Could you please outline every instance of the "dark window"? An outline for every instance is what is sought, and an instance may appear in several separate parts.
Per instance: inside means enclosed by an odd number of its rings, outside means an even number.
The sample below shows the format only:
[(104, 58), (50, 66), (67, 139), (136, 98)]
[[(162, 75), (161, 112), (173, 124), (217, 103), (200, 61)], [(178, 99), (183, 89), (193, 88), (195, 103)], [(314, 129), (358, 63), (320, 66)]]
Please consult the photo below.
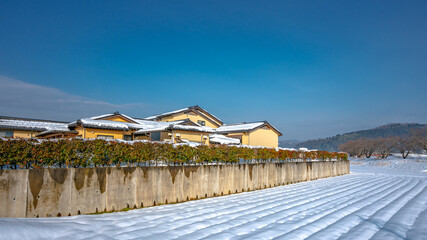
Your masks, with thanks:
[(151, 135), (151, 140), (154, 141), (160, 141), (161, 137), (161, 132), (151, 132), (150, 137)]
[(108, 135), (97, 135), (97, 138), (100, 139), (114, 139), (114, 136)]
[(124, 140), (127, 141), (132, 141), (133, 140), (132, 135), (124, 135)]
[(197, 123), (202, 126), (205, 126), (205, 121), (199, 120), (198, 119)]
[(13, 131), (1, 131), (0, 129), (0, 137), (13, 137)]

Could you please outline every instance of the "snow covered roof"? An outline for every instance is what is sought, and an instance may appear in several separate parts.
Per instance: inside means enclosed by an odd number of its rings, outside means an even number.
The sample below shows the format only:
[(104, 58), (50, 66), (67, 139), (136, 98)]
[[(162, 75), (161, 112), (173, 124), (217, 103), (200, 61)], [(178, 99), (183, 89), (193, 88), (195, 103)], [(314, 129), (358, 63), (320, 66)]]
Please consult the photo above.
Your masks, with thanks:
[(184, 122), (185, 120), (178, 121), (172, 122), (160, 122), (134, 119), (136, 123), (121, 122), (106, 120), (95, 120), (91, 118), (83, 118), (85, 119), (80, 119), (76, 121), (69, 124), (70, 127), (74, 127), (78, 125), (84, 126), (82, 127), (103, 129), (118, 130), (126, 131), (131, 130), (138, 130), (145, 129), (143, 130), (158, 129), (164, 129), (171, 125), (178, 124)]
[(56, 130), (66, 131), (68, 130), (67, 123), (63, 122), (46, 120), (33, 119), (21, 118), (6, 117), (2, 116), (1, 118), (0, 116), (0, 129), (21, 130), (39, 131)]
[(105, 120), (94, 120), (90, 118), (83, 118), (85, 119), (80, 119), (76, 121), (69, 124), (68, 126), (71, 127), (75, 127), (79, 125), (80, 125), (87, 128), (107, 129), (114, 130), (119, 130), (126, 131), (130, 130), (129, 126), (126, 123), (122, 122), (113, 121)]
[(50, 130), (44, 131), (36, 135), (36, 137), (42, 137), (50, 134), (61, 133), (76, 134), (77, 136), (78, 132), (74, 130), (70, 130), (68, 129), (66, 130)]
[(148, 120), (152, 120), (163, 117), (172, 115), (178, 113), (186, 111), (190, 110), (189, 109), (189, 107), (181, 109), (179, 109), (177, 110), (164, 113), (151, 116), (144, 118), (144, 119)]
[(215, 129), (205, 126), (198, 126), (180, 125), (174, 125), (170, 127), (173, 129), (180, 130), (195, 131), (199, 132), (214, 133), (215, 131)]
[[(179, 120), (181, 121), (166, 122), (162, 122), (148, 121), (153, 123), (157, 123), (157, 125), (156, 126), (148, 127), (143, 127), (145, 128), (139, 130), (134, 133), (135, 135), (153, 132), (163, 131), (175, 129), (176, 130), (183, 130), (192, 131), (203, 132), (212, 133), (216, 131), (212, 128), (204, 126), (201, 126), (192, 122), (188, 120)], [(192, 123), (195, 125), (184, 125), (182, 124), (187, 124), (185, 123)], [(147, 122), (147, 120), (141, 120), (139, 121), (143, 121)]]
[(136, 123), (143, 125), (143, 128), (147, 128), (160, 127), (178, 124), (182, 124), (187, 122), (189, 120), (182, 120), (167, 122), (162, 122), (147, 120), (136, 119), (134, 120), (138, 122)]
[(227, 137), (223, 135), (219, 134), (212, 134), (210, 135), (209, 136), (209, 141), (213, 143), (224, 144), (228, 145), (231, 144), (240, 144), (240, 140), (238, 139)]
[(143, 119), (150, 120), (156, 120), (164, 117), (173, 115), (179, 113), (194, 110), (198, 111), (199, 114), (208, 118), (208, 119), (212, 119), (221, 124), (223, 123), (219, 118), (203, 109), (197, 105), (193, 106), (192, 106), (180, 109), (177, 110), (164, 113), (155, 115), (145, 118)]
[(217, 132), (227, 133), (230, 132), (235, 132), (250, 131), (255, 129), (265, 124), (263, 123), (265, 122), (256, 122), (252, 123), (247, 123), (229, 124), (225, 124), (217, 129)]
[(244, 132), (253, 131), (253, 130), (267, 126), (277, 132), (280, 137), (283, 134), (273, 126), (266, 121), (261, 121), (259, 122), (245, 123), (229, 124), (225, 124), (215, 130), (219, 133), (227, 133), (240, 132)]

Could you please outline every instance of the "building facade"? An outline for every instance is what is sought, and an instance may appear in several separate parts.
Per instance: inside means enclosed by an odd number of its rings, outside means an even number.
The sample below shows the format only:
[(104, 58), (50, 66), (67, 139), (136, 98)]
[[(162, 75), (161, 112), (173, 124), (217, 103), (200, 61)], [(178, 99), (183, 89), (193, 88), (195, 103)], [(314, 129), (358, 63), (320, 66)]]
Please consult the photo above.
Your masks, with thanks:
[(78, 137), (86, 139), (100, 138), (103, 139), (116, 139), (128, 141), (135, 140), (140, 140), (161, 141), (173, 143), (194, 142), (207, 145), (214, 144), (228, 144), (270, 147), (274, 148), (278, 147), (278, 137), (283, 135), (281, 132), (266, 121), (248, 123), (228, 124), (224, 124), (219, 118), (198, 106), (193, 106), (144, 118), (136, 118), (125, 115), (118, 112), (87, 118), (79, 119), (71, 123), (54, 121), (7, 117), (0, 117), (0, 137), (27, 138), (41, 138), (45, 139), (60, 138), (69, 138)]

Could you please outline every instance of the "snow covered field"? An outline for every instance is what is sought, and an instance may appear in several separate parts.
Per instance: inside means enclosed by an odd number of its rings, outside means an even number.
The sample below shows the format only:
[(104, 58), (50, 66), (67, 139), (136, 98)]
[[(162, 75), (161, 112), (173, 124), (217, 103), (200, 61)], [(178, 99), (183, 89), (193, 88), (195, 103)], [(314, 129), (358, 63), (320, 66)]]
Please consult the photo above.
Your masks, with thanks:
[(351, 174), (337, 177), (250, 192), (171, 205), (167, 205), (111, 214), (55, 218), (23, 219), (0, 218), (0, 239), (158, 239), (306, 239), (427, 239), (427, 158), (413, 157), (405, 161), (394, 157), (386, 160), (352, 160)]

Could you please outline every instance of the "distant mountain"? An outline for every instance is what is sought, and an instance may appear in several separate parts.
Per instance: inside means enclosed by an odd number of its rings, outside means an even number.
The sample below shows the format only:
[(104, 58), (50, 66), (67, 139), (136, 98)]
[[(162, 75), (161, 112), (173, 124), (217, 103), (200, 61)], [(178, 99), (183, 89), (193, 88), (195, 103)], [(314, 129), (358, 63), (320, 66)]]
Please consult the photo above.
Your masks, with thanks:
[(329, 137), (322, 139), (309, 140), (298, 143), (295, 146), (296, 148), (305, 147), (309, 149), (315, 149), (329, 151), (338, 151), (338, 146), (350, 140), (358, 139), (363, 137), (370, 138), (375, 138), (393, 136), (405, 136), (410, 134), (412, 130), (413, 130), (427, 126), (427, 124), (407, 123), (393, 123), (366, 130), (362, 130), (348, 133), (340, 134), (333, 137)]
[(295, 148), (296, 145), (301, 142), (301, 141), (293, 139), (290, 139), (286, 140), (280, 140), (279, 143), (279, 147), (288, 148)]

